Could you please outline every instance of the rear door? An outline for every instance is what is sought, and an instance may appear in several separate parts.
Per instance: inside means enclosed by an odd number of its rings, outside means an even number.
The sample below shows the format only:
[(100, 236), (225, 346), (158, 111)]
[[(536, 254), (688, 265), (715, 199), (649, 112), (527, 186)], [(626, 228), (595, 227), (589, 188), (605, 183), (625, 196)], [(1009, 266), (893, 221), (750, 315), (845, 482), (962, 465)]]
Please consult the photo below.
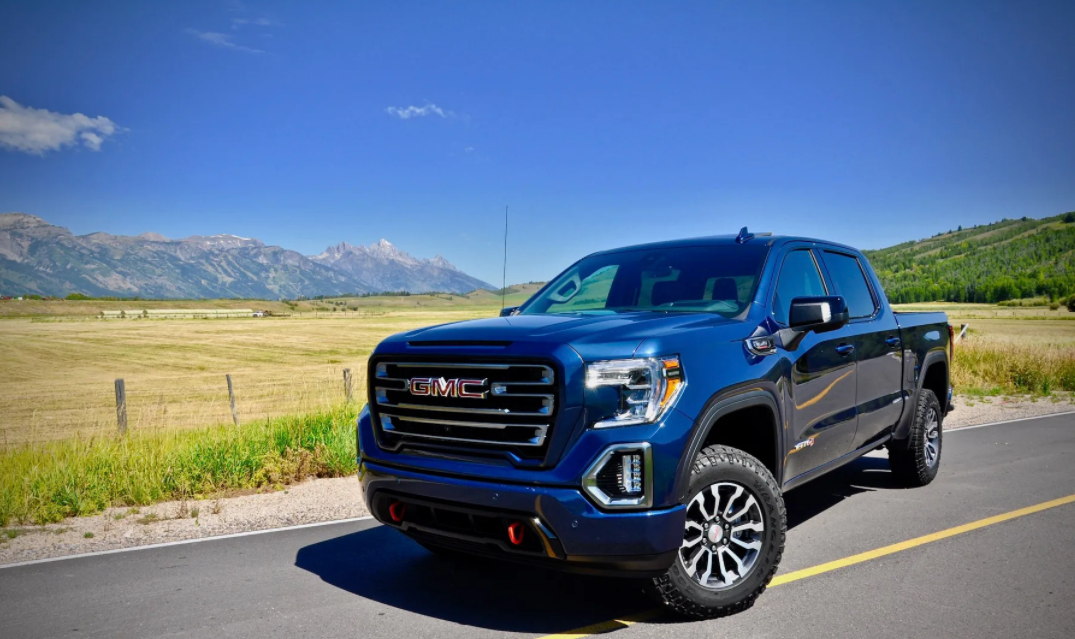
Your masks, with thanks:
[[(852, 344), (845, 326), (839, 330), (820, 334), (812, 332), (806, 335), (796, 350), (782, 352), (789, 360), (786, 406), (788, 450), (786, 454), (784, 477), (789, 480), (837, 458), (851, 450), (856, 426), (854, 406), (855, 402), (856, 372)], [(782, 327), (787, 325), (789, 305), (794, 298), (830, 294), (821, 275), (815, 250), (794, 247), (783, 255), (771, 307), (773, 320)]]
[(854, 344), (857, 364), (857, 386), (855, 404), (859, 419), (853, 448), (858, 448), (881, 434), (884, 430), (898, 421), (902, 410), (902, 352), (898, 325), (890, 308), (881, 303), (880, 292), (875, 290), (860, 257), (852, 253), (833, 249), (824, 249), (821, 253), (826, 270), (837, 294), (843, 296), (848, 305), (850, 318), (847, 328)]

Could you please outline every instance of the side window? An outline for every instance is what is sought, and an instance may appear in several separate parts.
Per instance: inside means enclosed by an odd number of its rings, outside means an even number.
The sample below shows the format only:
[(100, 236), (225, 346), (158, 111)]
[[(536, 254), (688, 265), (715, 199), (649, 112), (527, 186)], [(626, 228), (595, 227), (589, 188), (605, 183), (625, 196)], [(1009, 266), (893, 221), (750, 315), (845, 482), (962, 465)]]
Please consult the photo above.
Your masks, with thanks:
[(773, 301), (775, 320), (782, 324), (787, 324), (790, 303), (794, 298), (826, 295), (826, 291), (816, 263), (809, 250), (795, 250), (786, 256), (782, 264)]
[(859, 318), (871, 316), (877, 309), (875, 302), (868, 285), (862, 268), (857, 258), (844, 254), (825, 251), (824, 259), (839, 295), (843, 296), (848, 306), (850, 318)]

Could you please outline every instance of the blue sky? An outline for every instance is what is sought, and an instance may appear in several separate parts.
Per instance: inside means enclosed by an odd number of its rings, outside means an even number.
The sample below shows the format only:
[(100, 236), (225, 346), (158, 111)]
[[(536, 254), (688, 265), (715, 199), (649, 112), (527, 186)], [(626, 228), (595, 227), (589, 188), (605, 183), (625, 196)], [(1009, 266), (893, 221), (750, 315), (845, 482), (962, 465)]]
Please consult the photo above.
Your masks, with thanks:
[(586, 252), (637, 242), (753, 229), (820, 236), (871, 249), (1001, 217), (1041, 217), (1075, 209), (1075, 3), (1071, 2), (558, 2), (27, 2), (5, 2), (0, 28), (0, 144), (0, 211), (25, 211), (81, 233), (239, 234), (313, 254), (340, 240), (365, 244), (384, 237), (415, 256), (443, 255), (471, 274), (499, 283), (503, 206), (511, 205), (509, 281), (543, 280)]

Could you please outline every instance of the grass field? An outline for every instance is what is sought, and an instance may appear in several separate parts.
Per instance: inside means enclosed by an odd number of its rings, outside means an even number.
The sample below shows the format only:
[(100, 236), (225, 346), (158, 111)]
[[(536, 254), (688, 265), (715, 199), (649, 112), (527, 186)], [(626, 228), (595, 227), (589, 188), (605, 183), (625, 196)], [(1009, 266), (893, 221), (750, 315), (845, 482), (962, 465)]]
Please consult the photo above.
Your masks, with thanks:
[[(197, 320), (93, 319), (101, 302), (25, 302), (50, 313), (0, 320), (0, 415), (0, 446), (113, 433), (116, 429), (114, 379), (126, 380), (129, 429), (134, 432), (166, 430), (230, 423), (231, 417), (225, 375), (232, 374), (240, 422), (286, 415), (307, 414), (338, 406), (344, 399), (343, 368), (353, 370), (355, 400), (363, 398), (365, 361), (378, 342), (388, 334), (434, 324), (496, 315), (500, 300), (486, 291), (468, 296), (421, 296), (350, 298), (315, 302), (288, 317)], [(1075, 389), (1075, 321), (1075, 314), (1043, 308), (1012, 308), (959, 304), (906, 305), (899, 310), (945, 310), (955, 324), (970, 323), (968, 337), (960, 344), (952, 376), (959, 393), (1043, 393)], [(508, 305), (521, 303), (537, 286), (529, 285), (507, 297)], [(339, 308), (338, 301), (358, 311), (318, 311), (312, 305)], [(72, 315), (56, 314), (81, 304), (91, 305)], [(228, 302), (251, 306), (251, 301)]]
[(896, 311), (942, 311), (947, 313), (952, 325), (969, 324), (967, 335), (957, 346), (952, 372), (952, 383), (957, 393), (967, 395), (1040, 394), (1075, 391), (1075, 320), (1075, 314), (1063, 308), (1051, 310), (1047, 307), (1007, 307), (979, 304), (930, 303), (898, 305)]
[[(343, 297), (291, 302), (256, 300), (150, 300), (128, 301), (85, 300), (0, 300), (0, 318), (68, 319), (93, 318), (105, 311), (125, 311), (151, 309), (250, 309), (271, 311), (275, 315), (287, 315), (295, 317), (360, 316), (396, 310), (432, 308), (472, 308), (490, 311), (500, 308), (501, 298), (499, 294), (484, 290), (478, 290), (465, 295), (441, 294), (420, 294), (400, 296)], [(507, 306), (519, 305), (540, 287), (540, 282), (510, 286), (504, 299)]]
[[(93, 319), (101, 302), (25, 302), (49, 310), (49, 314), (0, 320), (0, 416), (0, 446), (110, 433), (116, 430), (114, 379), (125, 379), (129, 431), (167, 430), (230, 423), (231, 417), (225, 375), (232, 374), (240, 422), (321, 411), (344, 402), (343, 368), (353, 370), (355, 400), (364, 397), (365, 360), (377, 343), (389, 334), (429, 325), (497, 315), (500, 299), (485, 291), (468, 297), (423, 296), (351, 298), (341, 300), (360, 311), (308, 311), (281, 318), (198, 319)], [(531, 285), (507, 297), (508, 305), (521, 303), (535, 287)], [(55, 314), (79, 304), (88, 305), (84, 312), (69, 316)]]
[(240, 428), (222, 427), (136, 433), (124, 438), (70, 439), (14, 448), (0, 453), (0, 526), (51, 523), (67, 517), (93, 514), (109, 506), (139, 506), (167, 500), (195, 500), (244, 489), (276, 489), (311, 476), (334, 477), (355, 473), (354, 407), (344, 407), (308, 415), (262, 420)]
[[(66, 516), (93, 513), (108, 505), (137, 505), (242, 489), (281, 485), (308, 475), (336, 476), (353, 472), (353, 418), (364, 399), (364, 363), (375, 345), (388, 334), (428, 325), (496, 315), (500, 307), (498, 298), (488, 294), (456, 300), (438, 296), (321, 300), (288, 317), (198, 320), (92, 319), (96, 311), (66, 315), (55, 311), (68, 306), (43, 306), (50, 312), (0, 320), (0, 391), (0, 524), (56, 521)], [(1075, 324), (1070, 313), (1037, 308), (1005, 309), (974, 305), (917, 305), (899, 310), (945, 310), (954, 322), (971, 324), (966, 338), (957, 346), (952, 378), (958, 392), (969, 394), (1042, 394), (1075, 390)], [(130, 435), (117, 438), (113, 379), (126, 379)], [(224, 374), (233, 374), (241, 427), (233, 428)], [(354, 405), (345, 405), (341, 370), (347, 366), (355, 372)], [(322, 311), (312, 305), (357, 305), (358, 311)], [(508, 295), (507, 305), (520, 304), (531, 290)]]

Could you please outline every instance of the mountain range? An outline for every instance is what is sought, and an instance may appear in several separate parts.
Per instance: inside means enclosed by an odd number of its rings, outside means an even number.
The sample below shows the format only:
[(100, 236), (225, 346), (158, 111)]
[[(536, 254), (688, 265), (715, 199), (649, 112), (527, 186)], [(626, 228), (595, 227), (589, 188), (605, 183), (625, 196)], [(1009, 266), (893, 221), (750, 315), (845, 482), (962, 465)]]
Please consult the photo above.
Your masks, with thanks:
[(417, 259), (383, 239), (369, 246), (353, 246), (345, 242), (331, 246), (319, 255), (308, 256), (277, 246), (268, 246), (259, 240), (231, 235), (192, 236), (174, 240), (153, 232), (126, 237), (101, 232), (75, 236), (69, 230), (24, 213), (0, 213), (0, 292), (6, 295), (35, 294), (61, 296), (76, 292), (96, 297), (105, 296), (159, 298), (272, 298), (393, 291), (465, 293), (479, 288), (493, 289), (492, 285), (460, 271), (440, 254), (431, 259)]

